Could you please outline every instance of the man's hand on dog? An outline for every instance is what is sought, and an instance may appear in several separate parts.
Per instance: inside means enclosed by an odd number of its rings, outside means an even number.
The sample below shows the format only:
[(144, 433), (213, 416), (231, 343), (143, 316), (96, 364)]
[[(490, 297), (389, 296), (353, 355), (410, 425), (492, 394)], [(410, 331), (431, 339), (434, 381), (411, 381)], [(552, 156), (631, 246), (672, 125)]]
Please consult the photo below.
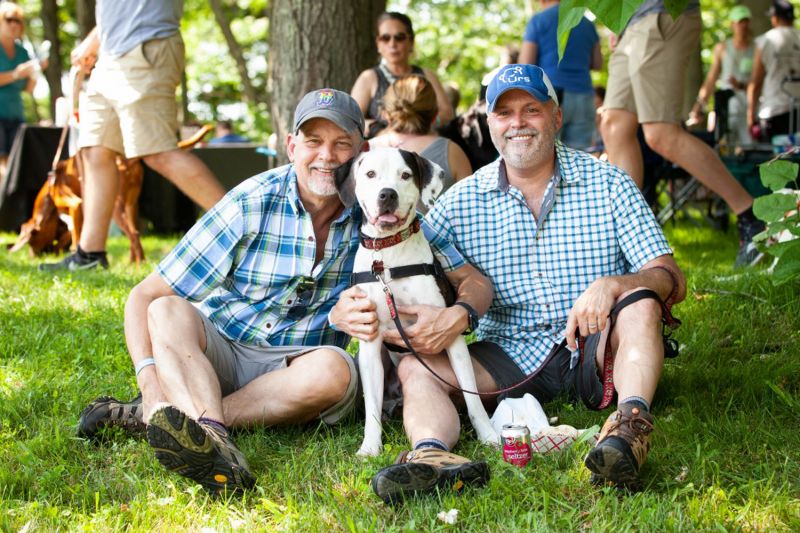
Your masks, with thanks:
[[(450, 346), (455, 339), (465, 330), (468, 324), (468, 318), (464, 318), (467, 313), (462, 307), (452, 307), (445, 309), (428, 305), (397, 306), (398, 312), (403, 315), (416, 317), (416, 322), (412, 325), (404, 328), (406, 334), (414, 349), (420, 354), (436, 355), (440, 353)], [(392, 329), (384, 332), (384, 341), (399, 346), (406, 346), (397, 329)]]
[(572, 350), (576, 349), (576, 332), (584, 337), (602, 331), (605, 327), (611, 311), (615, 303), (618, 291), (612, 286), (614, 278), (601, 278), (594, 281), (575, 302), (569, 313), (565, 333), (568, 347)]
[(359, 287), (355, 286), (342, 292), (340, 297), (330, 314), (331, 323), (338, 329), (360, 340), (369, 341), (374, 340), (378, 333), (378, 318), (375, 305)]

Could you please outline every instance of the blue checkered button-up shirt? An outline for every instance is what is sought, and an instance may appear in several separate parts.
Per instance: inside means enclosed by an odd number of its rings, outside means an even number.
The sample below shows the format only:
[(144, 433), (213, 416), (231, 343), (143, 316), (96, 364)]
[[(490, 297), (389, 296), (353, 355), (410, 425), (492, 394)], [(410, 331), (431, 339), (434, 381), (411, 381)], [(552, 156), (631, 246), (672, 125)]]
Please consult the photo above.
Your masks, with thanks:
[(561, 342), (569, 310), (575, 301), (593, 281), (600, 277), (635, 272), (652, 259), (672, 252), (650, 209), (633, 181), (618, 168), (558, 143), (556, 172), (545, 193), (539, 221), (535, 219), (520, 191), (508, 183), (502, 161), (496, 161), (450, 188), (425, 217), (424, 231), (431, 242), (450, 239), (461, 254), (437, 255), (447, 270), (451, 261), (460, 262), (462, 256), (491, 279), (494, 285), (495, 297), (487, 313), (480, 321), (476, 338), (500, 345), (526, 374), (536, 371), (542, 364), (555, 343)]
[[(235, 188), (202, 217), (158, 266), (158, 273), (177, 294), (191, 301), (200, 302), (201, 310), (227, 339), (250, 345), (292, 345), (305, 346), (329, 344), (346, 347), (348, 336), (328, 327), (327, 315), (348, 285), (358, 241), (359, 212), (346, 208), (331, 225), (322, 261), (314, 267), (316, 246), (311, 216), (304, 208), (298, 195), (296, 175), (293, 166), (289, 165), (268, 171), (247, 180)], [(287, 317), (288, 310), (296, 303), (298, 287), (303, 276), (312, 277), (315, 282), (310, 306), (300, 320)]]

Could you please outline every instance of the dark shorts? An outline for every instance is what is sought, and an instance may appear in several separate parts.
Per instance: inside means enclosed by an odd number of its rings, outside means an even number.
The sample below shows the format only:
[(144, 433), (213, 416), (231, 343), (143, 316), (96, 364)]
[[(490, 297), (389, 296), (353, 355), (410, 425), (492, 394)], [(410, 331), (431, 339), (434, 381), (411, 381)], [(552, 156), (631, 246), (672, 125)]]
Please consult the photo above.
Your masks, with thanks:
[(0, 156), (7, 156), (10, 152), (15, 136), (21, 125), (22, 121), (10, 119), (0, 119)]
[[(535, 373), (534, 377), (523, 385), (498, 396), (498, 401), (507, 397), (516, 398), (530, 392), (539, 402), (546, 403), (563, 393), (573, 400), (581, 399), (586, 395), (595, 395), (602, 391), (602, 384), (598, 375), (596, 364), (593, 358), (588, 358), (570, 370), (571, 353), (564, 342), (553, 346), (544, 363)], [(469, 344), (470, 355), (493, 377), (498, 389), (505, 389), (523, 381), (527, 377), (509, 355), (497, 344), (485, 341)], [(587, 384), (581, 386), (579, 382), (582, 376), (586, 376), (585, 380)]]

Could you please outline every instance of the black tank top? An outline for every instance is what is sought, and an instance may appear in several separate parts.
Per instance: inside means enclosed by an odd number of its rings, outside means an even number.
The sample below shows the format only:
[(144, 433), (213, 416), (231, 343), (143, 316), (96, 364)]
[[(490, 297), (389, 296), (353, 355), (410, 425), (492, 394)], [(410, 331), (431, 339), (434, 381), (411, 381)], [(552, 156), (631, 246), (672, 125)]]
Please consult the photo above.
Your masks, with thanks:
[[(376, 73), (378, 80), (378, 86), (368, 108), (366, 118), (380, 120), (380, 106), (384, 96), (389, 86), (398, 78), (391, 73), (385, 65), (381, 64), (371, 69)], [(412, 64), (412, 74), (424, 75), (423, 68)]]

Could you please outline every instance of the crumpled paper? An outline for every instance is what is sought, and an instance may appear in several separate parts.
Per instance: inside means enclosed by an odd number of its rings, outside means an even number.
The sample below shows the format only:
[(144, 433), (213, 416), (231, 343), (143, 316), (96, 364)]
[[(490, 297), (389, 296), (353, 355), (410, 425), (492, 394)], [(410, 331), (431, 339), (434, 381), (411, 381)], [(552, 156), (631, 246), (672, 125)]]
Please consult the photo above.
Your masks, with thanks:
[(507, 398), (500, 402), (490, 420), (496, 431), (500, 433), (504, 425), (508, 424), (523, 425), (527, 426), (531, 435), (531, 447), (533, 453), (545, 453), (562, 450), (572, 445), (579, 436), (581, 432), (574, 427), (567, 425), (551, 426), (547, 417), (539, 402), (530, 394), (526, 394), (521, 398)]

